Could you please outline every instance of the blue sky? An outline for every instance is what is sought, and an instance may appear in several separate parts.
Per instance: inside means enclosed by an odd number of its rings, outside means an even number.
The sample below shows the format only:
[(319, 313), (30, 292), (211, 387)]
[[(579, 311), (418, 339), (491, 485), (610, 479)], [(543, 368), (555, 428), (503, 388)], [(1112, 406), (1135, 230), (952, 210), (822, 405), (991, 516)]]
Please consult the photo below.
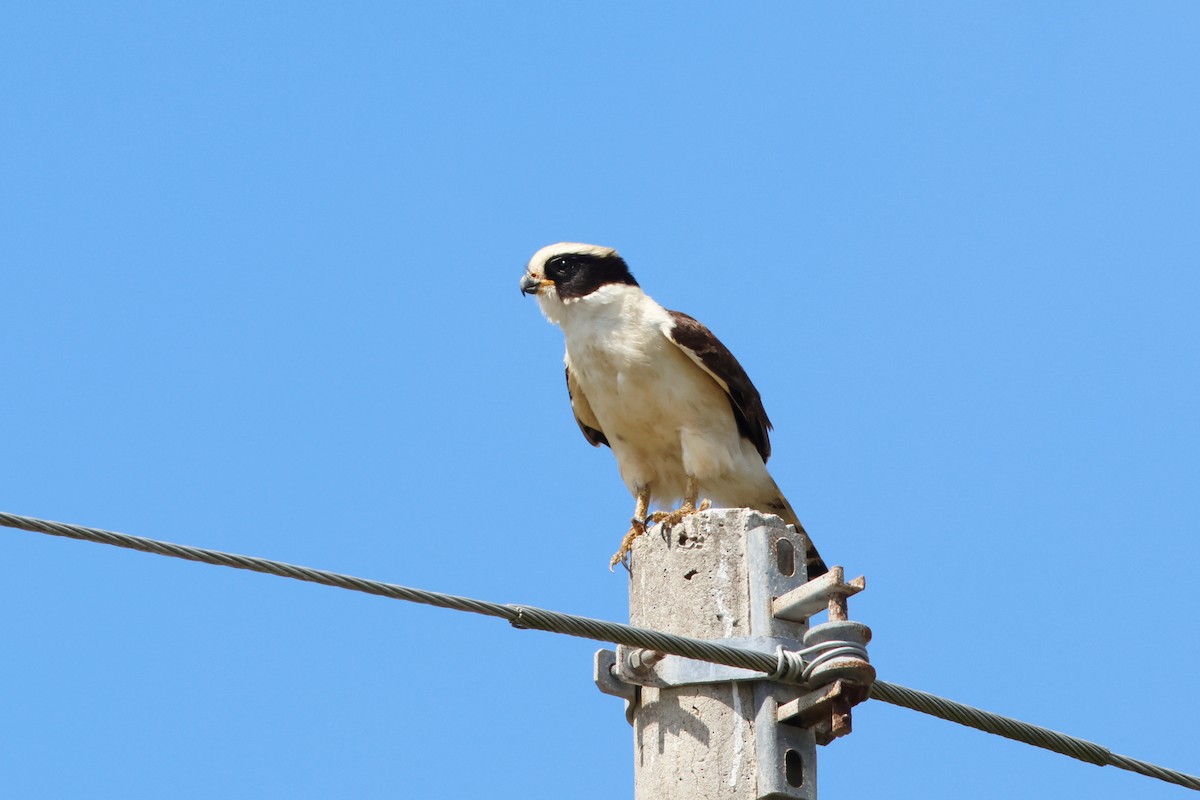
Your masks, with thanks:
[[(561, 337), (516, 290), (525, 259), (553, 240), (591, 241), (619, 248), (650, 295), (707, 323), (735, 351), (759, 387), (776, 427), (771, 469), (828, 558), (870, 581), (850, 610), (876, 631), (871, 653), (882, 677), (1095, 740), (1119, 752), (1200, 773), (1194, 728), (1200, 694), (1187, 666), (1197, 657), (1196, 502), (1200, 433), (1200, 104), (1200, 9), (1190, 3), (592, 4), (534, 3), (13, 3), (0, 12), (0, 365), (0, 508), (461, 594), (624, 620), (626, 579), (605, 569), (632, 508), (609, 453), (588, 448), (571, 419), (561, 378)], [(1, 530), (5, 691), (0, 696), (0, 771), (7, 797), (630, 797), (633, 746), (619, 703), (591, 686), (591, 642), (509, 629), (503, 622), (31, 534)], [(857, 710), (854, 734), (819, 753), (824, 796), (998, 798), (1068, 791), (1092, 798), (1179, 798), (1184, 791), (873, 703)]]

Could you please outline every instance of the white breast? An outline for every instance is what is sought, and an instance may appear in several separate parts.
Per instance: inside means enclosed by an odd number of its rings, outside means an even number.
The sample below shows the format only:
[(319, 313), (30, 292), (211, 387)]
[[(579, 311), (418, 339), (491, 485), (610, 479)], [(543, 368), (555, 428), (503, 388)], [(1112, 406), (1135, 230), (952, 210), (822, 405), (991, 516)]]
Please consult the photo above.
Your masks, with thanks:
[(567, 364), (587, 399), (616, 456), (623, 480), (632, 493), (640, 486), (649, 486), (655, 499), (666, 501), (683, 496), (689, 471), (711, 486), (742, 468), (743, 448), (724, 390), (666, 336), (672, 324), (670, 314), (637, 287), (612, 284), (582, 299), (564, 302), (548, 297), (542, 304), (547, 316), (564, 330)]

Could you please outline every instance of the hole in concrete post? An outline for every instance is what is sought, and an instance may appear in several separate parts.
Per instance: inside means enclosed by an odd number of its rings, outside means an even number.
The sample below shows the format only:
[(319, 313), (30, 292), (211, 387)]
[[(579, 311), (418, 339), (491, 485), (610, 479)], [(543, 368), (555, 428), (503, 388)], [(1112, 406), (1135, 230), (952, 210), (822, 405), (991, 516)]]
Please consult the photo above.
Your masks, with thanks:
[(778, 570), (783, 576), (792, 577), (795, 573), (795, 552), (791, 541), (786, 538), (781, 537), (776, 542), (776, 553)]
[(804, 779), (804, 770), (803, 759), (797, 751), (790, 749), (786, 751), (784, 760), (785, 772), (785, 777), (789, 785), (793, 787), (802, 787)]

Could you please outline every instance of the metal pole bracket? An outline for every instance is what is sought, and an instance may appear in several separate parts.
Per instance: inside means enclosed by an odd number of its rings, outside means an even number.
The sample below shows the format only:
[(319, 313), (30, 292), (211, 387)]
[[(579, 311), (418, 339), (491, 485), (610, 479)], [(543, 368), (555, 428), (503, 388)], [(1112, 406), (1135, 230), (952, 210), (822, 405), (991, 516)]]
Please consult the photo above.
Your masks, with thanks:
[(777, 713), (780, 723), (806, 728), (814, 732), (817, 745), (828, 745), (833, 739), (849, 734), (852, 730), (851, 707), (865, 700), (870, 688), (857, 683), (841, 680), (829, 684), (780, 706)]
[(640, 699), (640, 689), (637, 685), (621, 680), (617, 675), (616, 667), (617, 655), (614, 651), (603, 649), (596, 651), (594, 657), (594, 682), (600, 692), (609, 695), (625, 699), (625, 713), (627, 721), (632, 725), (634, 721), (634, 712)]
[(806, 651), (816, 648), (817, 652), (805, 682), (815, 690), (780, 707), (779, 721), (811, 729), (821, 746), (852, 731), (851, 708), (867, 698), (877, 673), (866, 657), (866, 647), (871, 637), (870, 628), (861, 623), (849, 620), (847, 598), (866, 588), (863, 575), (846, 582), (842, 566), (834, 566), (824, 575), (773, 599), (772, 610), (775, 618), (808, 624), (810, 616), (828, 610), (829, 621), (809, 628), (803, 638)]
[[(614, 672), (615, 679), (628, 683), (661, 688), (690, 685), (763, 680), (765, 675), (759, 671), (735, 667), (618, 644)], [(773, 656), (777, 646), (794, 647), (794, 640), (777, 637), (735, 637), (717, 640), (723, 645), (762, 652)]]

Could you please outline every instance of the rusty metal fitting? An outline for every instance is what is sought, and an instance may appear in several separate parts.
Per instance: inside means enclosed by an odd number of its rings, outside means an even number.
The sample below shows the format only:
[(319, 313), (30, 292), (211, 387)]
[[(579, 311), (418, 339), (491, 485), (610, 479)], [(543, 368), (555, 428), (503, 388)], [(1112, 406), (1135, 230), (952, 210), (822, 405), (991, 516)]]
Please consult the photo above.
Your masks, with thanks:
[(866, 699), (876, 675), (865, 648), (871, 637), (871, 631), (866, 625), (848, 619), (848, 597), (865, 589), (865, 578), (859, 577), (846, 582), (843, 567), (834, 566), (824, 575), (774, 598), (771, 604), (773, 617), (807, 624), (812, 616), (824, 610), (828, 612), (828, 622), (810, 627), (803, 637), (804, 648), (798, 653), (804, 660), (803, 682), (811, 691), (778, 708), (779, 722), (806, 728), (813, 731), (817, 743), (823, 745), (849, 733), (852, 729), (851, 708)]
[(809, 665), (805, 672), (805, 681), (809, 686), (819, 687), (841, 679), (868, 686), (875, 680), (876, 672), (868, 661), (866, 647), (871, 638), (871, 629), (864, 624), (855, 621), (844, 620), (829, 622), (812, 627), (804, 636), (805, 651), (808, 655)]

